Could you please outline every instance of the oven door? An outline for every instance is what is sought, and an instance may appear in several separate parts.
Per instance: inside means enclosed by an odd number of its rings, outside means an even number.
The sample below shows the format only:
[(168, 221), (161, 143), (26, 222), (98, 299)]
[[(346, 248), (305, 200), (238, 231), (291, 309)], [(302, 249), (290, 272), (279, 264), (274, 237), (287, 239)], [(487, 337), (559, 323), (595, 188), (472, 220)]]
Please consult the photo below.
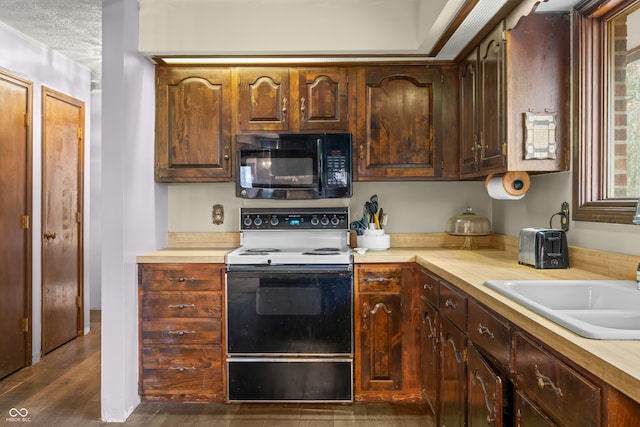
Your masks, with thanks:
[(353, 271), (332, 267), (296, 268), (271, 266), (250, 271), (227, 271), (227, 352), (230, 356), (245, 355), (249, 356), (298, 355), (328, 356), (335, 355), (353, 355), (352, 323), (353, 301)]

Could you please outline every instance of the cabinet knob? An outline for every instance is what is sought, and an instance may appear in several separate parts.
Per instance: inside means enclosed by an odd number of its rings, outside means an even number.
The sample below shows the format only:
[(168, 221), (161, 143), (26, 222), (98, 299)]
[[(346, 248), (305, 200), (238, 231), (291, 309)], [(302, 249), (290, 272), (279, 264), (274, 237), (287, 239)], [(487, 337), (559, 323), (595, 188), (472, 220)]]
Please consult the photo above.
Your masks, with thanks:
[(225, 154), (224, 156), (224, 160), (229, 160), (230, 158), (229, 154)]
[(306, 121), (306, 117), (305, 112), (306, 114), (306, 108), (305, 103), (306, 101), (304, 97), (302, 99), (301, 97), (300, 118), (301, 121)]

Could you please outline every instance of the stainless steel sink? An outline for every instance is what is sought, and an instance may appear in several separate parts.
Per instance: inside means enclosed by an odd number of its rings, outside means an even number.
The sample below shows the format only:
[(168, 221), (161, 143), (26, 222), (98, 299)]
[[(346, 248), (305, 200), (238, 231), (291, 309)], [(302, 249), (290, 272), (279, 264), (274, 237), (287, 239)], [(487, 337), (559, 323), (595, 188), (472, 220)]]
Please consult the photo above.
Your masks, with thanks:
[(517, 280), (513, 281), (499, 280), (488, 280), (485, 285), (583, 337), (610, 340), (614, 339), (631, 340), (640, 340), (640, 290), (636, 290), (636, 282), (619, 280)]

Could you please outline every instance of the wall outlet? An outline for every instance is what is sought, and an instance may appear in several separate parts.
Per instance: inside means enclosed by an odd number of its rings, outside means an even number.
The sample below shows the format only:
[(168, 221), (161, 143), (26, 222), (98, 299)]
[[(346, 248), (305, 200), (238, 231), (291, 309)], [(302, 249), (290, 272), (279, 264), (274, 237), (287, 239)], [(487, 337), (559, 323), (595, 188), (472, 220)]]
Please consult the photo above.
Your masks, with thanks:
[(216, 225), (221, 225), (224, 221), (224, 209), (223, 205), (219, 204), (214, 204), (212, 208), (212, 223)]
[(561, 208), (560, 214), (561, 218), (561, 226), (562, 230), (567, 231), (569, 231), (570, 216), (569, 205), (566, 201), (562, 203)]

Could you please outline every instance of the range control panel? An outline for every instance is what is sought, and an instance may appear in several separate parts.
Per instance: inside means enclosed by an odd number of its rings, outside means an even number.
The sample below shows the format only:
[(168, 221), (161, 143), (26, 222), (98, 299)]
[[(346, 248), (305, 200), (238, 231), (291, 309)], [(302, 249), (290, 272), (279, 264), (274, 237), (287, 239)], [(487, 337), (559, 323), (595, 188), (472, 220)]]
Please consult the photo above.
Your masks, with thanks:
[(240, 213), (240, 230), (349, 230), (349, 213), (348, 208), (299, 208), (295, 209), (283, 208), (241, 208)]

